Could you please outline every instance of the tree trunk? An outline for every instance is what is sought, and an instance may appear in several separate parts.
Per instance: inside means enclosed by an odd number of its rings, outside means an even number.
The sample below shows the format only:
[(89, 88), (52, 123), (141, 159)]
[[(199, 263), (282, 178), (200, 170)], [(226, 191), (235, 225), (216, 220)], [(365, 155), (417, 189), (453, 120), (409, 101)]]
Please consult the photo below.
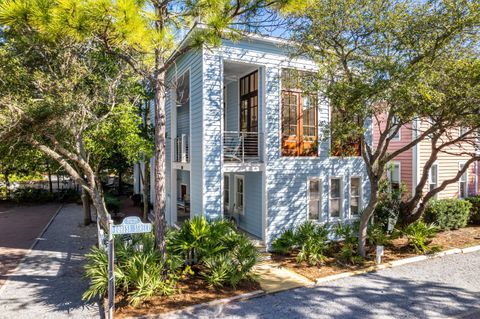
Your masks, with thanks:
[(60, 177), (57, 173), (56, 178), (57, 176), (57, 192), (60, 191), (60, 179), (59, 181)]
[(165, 97), (164, 86), (165, 73), (163, 72), (157, 74), (155, 80), (154, 102), (155, 106), (155, 161), (154, 170), (155, 176), (154, 180), (155, 200), (154, 206), (155, 222), (155, 237), (156, 245), (164, 261), (166, 258), (166, 245), (165, 238), (166, 220), (165, 216), (166, 206), (165, 179), (165, 163), (166, 157), (165, 153), (166, 143), (166, 130)]
[(119, 170), (118, 177), (118, 195), (123, 195), (122, 174), (121, 170), (120, 172)]
[(91, 224), (92, 223), (91, 212), (90, 203), (90, 199), (88, 194), (83, 188), (81, 197), (82, 201), (84, 216), (84, 225), (87, 226)]
[(149, 194), (150, 192), (150, 173), (149, 164), (150, 166), (149, 160), (145, 160), (144, 163), (144, 169), (143, 178), (142, 183), (143, 181), (143, 217), (144, 221), (147, 221), (148, 217), (150, 202)]
[(371, 193), (369, 202), (367, 206), (362, 213), (360, 220), (359, 234), (358, 239), (358, 252), (363, 258), (367, 258), (366, 252), (366, 248), (367, 232), (368, 224), (373, 215), (378, 202), (379, 180), (375, 178), (374, 180), (370, 180), (371, 189)]

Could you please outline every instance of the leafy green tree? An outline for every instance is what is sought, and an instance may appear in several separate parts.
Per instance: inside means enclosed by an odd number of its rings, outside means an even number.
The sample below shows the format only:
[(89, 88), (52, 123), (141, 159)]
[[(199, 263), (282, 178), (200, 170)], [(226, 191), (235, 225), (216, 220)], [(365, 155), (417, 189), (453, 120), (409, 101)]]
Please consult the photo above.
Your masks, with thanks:
[(64, 38), (53, 38), (31, 28), (28, 23), (17, 23), (5, 28), (4, 41), (0, 47), (0, 111), (0, 143), (9, 147), (14, 147), (19, 144), (26, 144), (54, 160), (89, 194), (100, 218), (105, 219), (107, 215), (99, 173), (103, 160), (109, 157), (114, 146), (131, 162), (137, 161), (140, 153), (148, 151), (149, 145), (140, 135), (139, 120), (135, 104), (139, 97), (139, 78), (132, 73), (126, 63), (115, 61), (102, 47), (90, 42), (79, 42)]
[[(39, 0), (14, 1), (6, 0), (0, 10), (0, 19), (7, 25), (26, 25), (51, 37), (67, 37), (81, 41), (92, 41), (100, 44), (115, 57), (128, 63), (133, 70), (147, 81), (152, 90), (155, 107), (155, 147), (154, 186), (155, 194), (154, 205), (156, 242), (161, 254), (165, 256), (166, 199), (165, 184), (165, 152), (166, 130), (165, 97), (166, 87), (165, 78), (166, 70), (182, 55), (187, 51), (207, 45), (219, 45), (222, 37), (237, 39), (245, 29), (253, 30), (266, 21), (269, 7), (287, 4), (289, 0), (216, 0), (200, 1), (168, 0), (162, 1), (154, 0), (148, 1), (128, 0), (122, 1), (90, 0), (45, 1)], [(190, 33), (189, 40), (178, 51), (176, 38), (196, 24), (203, 26)]]
[[(428, 170), (439, 152), (448, 152), (450, 146), (465, 142), (474, 147), (474, 131), (480, 126), (479, 109), (479, 47), (480, 3), (474, 0), (434, 0), (430, 1), (396, 0), (314, 0), (285, 12), (291, 21), (292, 38), (299, 44), (294, 53), (308, 56), (318, 63), (320, 70), (315, 88), (322, 92), (331, 107), (334, 120), (327, 128), (333, 139), (332, 145), (353, 145), (351, 141), (359, 141), (361, 145), (361, 155), (365, 163), (370, 183), (371, 197), (360, 219), (359, 252), (364, 257), (368, 223), (378, 202), (380, 180), (385, 174), (389, 162), (402, 153), (410, 149), (423, 140), (430, 138), (434, 150), (415, 192), (405, 205), (411, 209), (410, 222), (419, 217), (423, 211), (423, 202), (447, 185), (443, 184), (424, 198), (422, 191), (428, 177)], [(417, 130), (410, 142), (394, 151), (388, 151), (392, 140), (400, 128), (419, 119), (431, 119), (429, 128)], [(380, 133), (376, 145), (372, 145), (366, 130), (372, 119)], [(450, 132), (460, 126), (468, 127), (468, 132), (457, 138), (451, 136)], [(466, 166), (479, 158), (477, 153), (462, 149), (462, 153), (469, 158)], [(456, 180), (462, 175), (463, 170), (458, 173)]]

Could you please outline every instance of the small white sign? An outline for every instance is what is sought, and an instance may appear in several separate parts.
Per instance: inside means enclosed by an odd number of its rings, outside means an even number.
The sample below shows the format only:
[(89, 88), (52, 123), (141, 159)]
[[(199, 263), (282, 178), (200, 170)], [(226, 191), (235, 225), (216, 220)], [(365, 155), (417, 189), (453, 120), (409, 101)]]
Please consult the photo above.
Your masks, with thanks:
[(152, 227), (151, 223), (142, 223), (140, 218), (135, 216), (129, 216), (131, 217), (126, 217), (122, 222), (121, 224), (117, 225), (112, 225), (112, 234), (123, 234), (142, 233), (146, 233), (152, 231)]

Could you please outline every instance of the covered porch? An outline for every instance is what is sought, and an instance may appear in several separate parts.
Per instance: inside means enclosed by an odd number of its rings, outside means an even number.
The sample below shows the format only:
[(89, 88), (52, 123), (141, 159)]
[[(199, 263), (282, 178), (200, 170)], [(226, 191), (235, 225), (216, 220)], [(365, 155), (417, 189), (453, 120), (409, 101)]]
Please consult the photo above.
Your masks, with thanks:
[(263, 105), (261, 94), (263, 88), (261, 67), (251, 64), (240, 63), (225, 61), (223, 74), (223, 157), (225, 165), (244, 163), (259, 163), (263, 162), (262, 150), (263, 140), (263, 123), (262, 119)]
[(240, 230), (248, 234), (250, 238), (260, 241), (264, 238), (264, 214), (265, 210), (264, 203), (263, 174), (262, 172), (224, 172), (223, 213), (224, 217), (233, 221)]

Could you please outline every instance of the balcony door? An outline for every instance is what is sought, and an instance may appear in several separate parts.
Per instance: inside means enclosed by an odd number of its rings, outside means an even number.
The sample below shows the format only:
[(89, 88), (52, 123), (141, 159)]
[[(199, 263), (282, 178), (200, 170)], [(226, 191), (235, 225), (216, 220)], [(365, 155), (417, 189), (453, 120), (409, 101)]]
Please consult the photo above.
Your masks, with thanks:
[(296, 91), (292, 91), (282, 90), (282, 156), (317, 156), (318, 152), (317, 148), (318, 138), (318, 112), (317, 99), (314, 95), (310, 95)]
[(258, 70), (245, 76), (240, 79), (240, 132), (258, 132)]

